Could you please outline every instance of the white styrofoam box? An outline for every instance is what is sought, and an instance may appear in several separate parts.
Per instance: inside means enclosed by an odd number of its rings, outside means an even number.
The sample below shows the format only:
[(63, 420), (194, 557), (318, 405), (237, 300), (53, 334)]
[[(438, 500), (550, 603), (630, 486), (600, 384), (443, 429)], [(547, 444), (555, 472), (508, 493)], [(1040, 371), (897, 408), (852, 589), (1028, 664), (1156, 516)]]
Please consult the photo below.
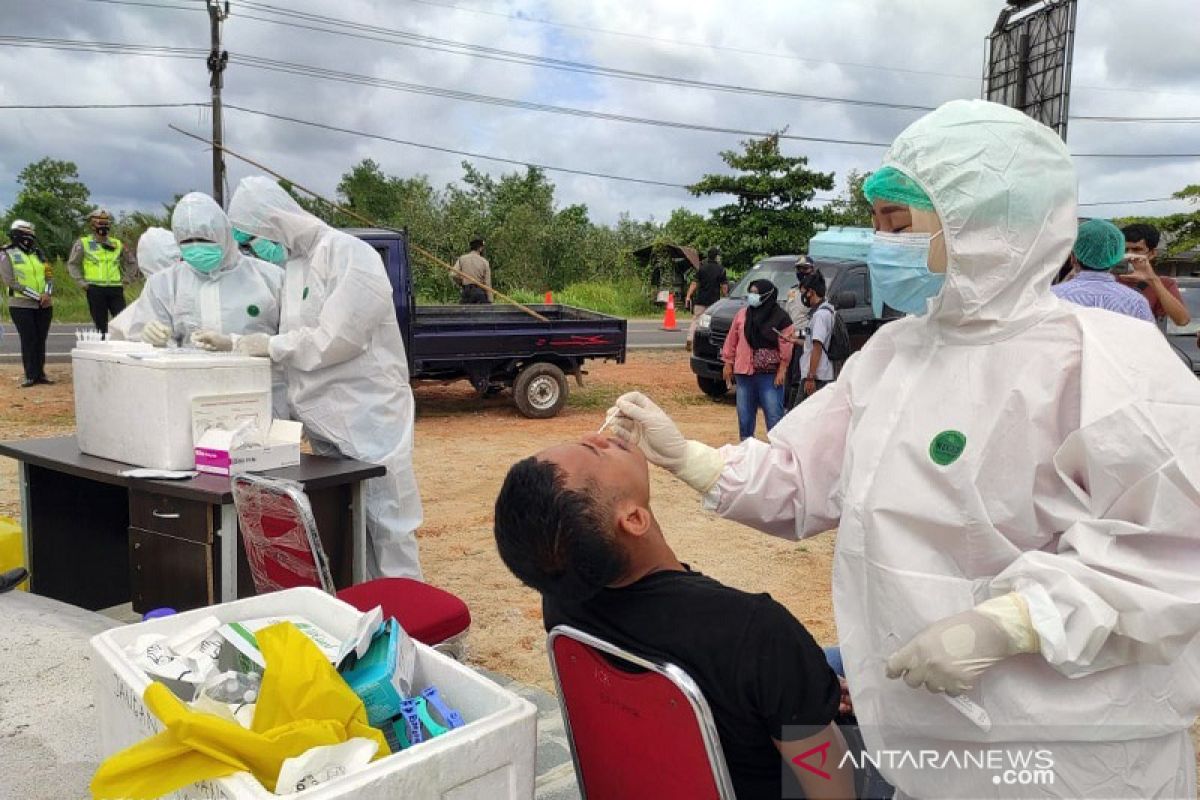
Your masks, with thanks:
[(195, 463), (191, 415), (193, 397), (232, 394), (261, 394), (262, 415), (270, 420), (271, 398), (271, 367), (268, 359), (223, 354), (179, 353), (161, 349), (148, 353), (88, 349), (72, 350), (77, 440), (82, 453), (148, 468), (176, 470), (192, 469)]
[[(448, 704), (462, 713), (467, 725), (412, 748), (377, 760), (365, 769), (302, 793), (304, 800), (420, 798), (424, 800), (531, 800), (534, 790), (536, 743), (536, 709), (532, 704), (423, 644), (418, 643), (414, 687), (436, 685)], [(361, 612), (316, 588), (299, 588), (276, 592), (108, 630), (92, 638), (96, 706), (100, 719), (100, 751), (104, 757), (160, 731), (161, 726), (140, 700), (151, 679), (127, 657), (124, 649), (145, 633), (173, 633), (211, 614), (224, 622), (281, 615), (299, 615), (343, 639), (353, 634)], [(268, 800), (275, 797), (247, 772), (196, 784), (170, 796), (180, 800)]]

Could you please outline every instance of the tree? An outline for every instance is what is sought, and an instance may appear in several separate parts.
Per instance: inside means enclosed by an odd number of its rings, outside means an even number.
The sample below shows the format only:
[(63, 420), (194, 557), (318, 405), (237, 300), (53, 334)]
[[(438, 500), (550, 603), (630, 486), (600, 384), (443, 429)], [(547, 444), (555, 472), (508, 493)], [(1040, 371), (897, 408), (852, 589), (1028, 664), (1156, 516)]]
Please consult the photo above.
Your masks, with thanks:
[(872, 227), (871, 204), (863, 193), (863, 184), (870, 174), (851, 169), (847, 174), (847, 190), (845, 196), (833, 201), (825, 210), (828, 224), (833, 225), (856, 227)]
[[(1172, 215), (1164, 229), (1172, 234), (1170, 249), (1171, 254), (1182, 252), (1200, 246), (1200, 208), (1190, 212)], [(1176, 198), (1189, 200), (1193, 205), (1200, 204), (1200, 184), (1193, 184), (1186, 187), (1172, 195)]]
[(828, 191), (833, 188), (833, 174), (810, 171), (807, 167), (807, 158), (800, 156), (784, 156), (780, 150), (780, 139), (778, 133), (763, 138), (742, 141), (742, 151), (721, 151), (720, 157), (737, 174), (729, 175), (708, 174), (688, 188), (695, 196), (721, 194), (734, 195), (735, 202), (712, 209), (711, 221), (723, 231), (723, 254), (726, 264), (733, 268), (744, 268), (761, 256), (804, 252), (818, 222), (822, 220), (822, 211), (808, 205), (818, 190)]
[(73, 162), (56, 160), (47, 157), (26, 166), (16, 177), (20, 188), (14, 203), (5, 216), (5, 232), (14, 219), (24, 219), (34, 224), (42, 247), (51, 258), (66, 258), (86, 216), (91, 211), (89, 190), (79, 179), (77, 167)]

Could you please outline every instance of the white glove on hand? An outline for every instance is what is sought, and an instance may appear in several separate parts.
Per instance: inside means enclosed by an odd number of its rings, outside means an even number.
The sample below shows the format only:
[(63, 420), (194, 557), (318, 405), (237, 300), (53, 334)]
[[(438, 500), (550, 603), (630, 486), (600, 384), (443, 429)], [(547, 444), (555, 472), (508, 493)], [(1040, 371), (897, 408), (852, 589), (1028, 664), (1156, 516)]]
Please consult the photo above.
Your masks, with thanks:
[(913, 689), (923, 685), (931, 692), (959, 695), (973, 687), (975, 678), (1000, 661), (1018, 654), (1040, 652), (1040, 641), (1031, 621), (1026, 601), (1015, 592), (986, 601), (970, 610), (948, 617), (929, 626), (891, 656), (887, 662), (887, 677), (894, 679), (902, 677)]
[(173, 332), (171, 327), (158, 320), (150, 320), (143, 328), (141, 335), (141, 340), (156, 347), (165, 347), (170, 340)]
[(201, 330), (192, 334), (191, 339), (192, 344), (203, 349), (211, 351), (230, 352), (233, 346), (233, 341), (231, 336), (210, 330)]
[(694, 440), (687, 440), (669, 416), (649, 398), (640, 392), (632, 392), (621, 396), (609, 413), (613, 418), (612, 429), (617, 437), (640, 448), (650, 462), (669, 471), (701, 493), (706, 493), (716, 481), (724, 466), (724, 459), (717, 450)]
[(269, 351), (270, 335), (265, 333), (255, 333), (237, 337), (234, 346), (234, 352), (244, 355), (259, 357), (269, 357)]

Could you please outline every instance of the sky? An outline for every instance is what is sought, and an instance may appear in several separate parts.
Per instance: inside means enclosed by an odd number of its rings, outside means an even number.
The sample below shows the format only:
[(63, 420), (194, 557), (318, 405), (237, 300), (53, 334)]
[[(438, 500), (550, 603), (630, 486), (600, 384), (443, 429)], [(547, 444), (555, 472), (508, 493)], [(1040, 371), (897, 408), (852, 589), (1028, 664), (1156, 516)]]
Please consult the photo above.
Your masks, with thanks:
[[(240, 59), (245, 56), (303, 64), (396, 82), (613, 114), (751, 131), (783, 130), (802, 136), (888, 142), (923, 112), (749, 95), (623, 79), (493, 60), (397, 43), (397, 36), (357, 29), (379, 41), (279, 25), (279, 10), (302, 11), (420, 36), (624, 70), (789, 92), (927, 106), (980, 95), (985, 39), (1003, 5), (999, 0), (457, 0), (231, 0), (223, 38), (231, 59), (225, 77), (224, 103), (405, 140), (554, 166), (684, 184), (723, 167), (718, 154), (746, 136), (547, 113), (263, 70)], [(212, 131), (209, 111), (201, 108), (17, 110), (4, 105), (208, 102), (208, 76), (204, 61), (13, 47), (0, 37), (0, 210), (12, 204), (21, 167), (46, 156), (75, 162), (96, 203), (115, 211), (156, 210), (180, 192), (211, 189), (211, 156), (205, 145), (168, 130), (169, 123), (205, 135)], [(1192, 0), (1082, 1), (1078, 17), (1070, 113), (1085, 116), (1200, 116), (1200, 7)], [(426, 175), (437, 188), (461, 178), (464, 157), (329, 131), (226, 109), (225, 143), (305, 185), (332, 195), (341, 174), (366, 157), (392, 175)], [(210, 29), (202, 0), (3, 0), (4, 35), (208, 49)], [(1200, 157), (1144, 159), (1077, 158), (1081, 203), (1168, 197), (1187, 184), (1200, 183)], [(694, 198), (682, 189), (551, 172), (560, 205), (586, 203), (593, 221), (613, 223), (621, 213), (663, 221), (679, 206), (703, 212), (723, 198)], [(1072, 153), (1198, 153), (1196, 124), (1074, 122), (1067, 135)], [(836, 173), (840, 193), (848, 170), (878, 167), (885, 148), (786, 140), (783, 152), (807, 157), (812, 168)], [(1171, 213), (1189, 208), (1183, 201), (1087, 206), (1080, 213), (1098, 216)], [(231, 159), (227, 171), (230, 188), (255, 170)], [(468, 158), (494, 176), (520, 167)]]

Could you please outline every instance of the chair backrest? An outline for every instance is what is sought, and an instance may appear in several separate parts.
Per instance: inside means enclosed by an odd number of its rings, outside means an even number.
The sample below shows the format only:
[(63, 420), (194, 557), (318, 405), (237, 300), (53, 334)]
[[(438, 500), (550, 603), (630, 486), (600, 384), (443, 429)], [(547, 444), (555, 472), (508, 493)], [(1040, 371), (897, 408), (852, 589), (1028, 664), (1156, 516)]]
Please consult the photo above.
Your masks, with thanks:
[(257, 592), (262, 593), (297, 587), (318, 587), (330, 593), (335, 591), (326, 555), (320, 540), (310, 503), (301, 485), (293, 481), (268, 478), (247, 473), (234, 476), (232, 480), (232, 492), (246, 554)]
[[(734, 793), (711, 710), (696, 684), (684, 671), (673, 665), (652, 662), (569, 626), (557, 626), (549, 633), (548, 648), (581, 791), (586, 800), (623, 800), (634, 797), (653, 797), (657, 800), (734, 800)], [(614, 665), (612, 657), (627, 663), (634, 671)]]

